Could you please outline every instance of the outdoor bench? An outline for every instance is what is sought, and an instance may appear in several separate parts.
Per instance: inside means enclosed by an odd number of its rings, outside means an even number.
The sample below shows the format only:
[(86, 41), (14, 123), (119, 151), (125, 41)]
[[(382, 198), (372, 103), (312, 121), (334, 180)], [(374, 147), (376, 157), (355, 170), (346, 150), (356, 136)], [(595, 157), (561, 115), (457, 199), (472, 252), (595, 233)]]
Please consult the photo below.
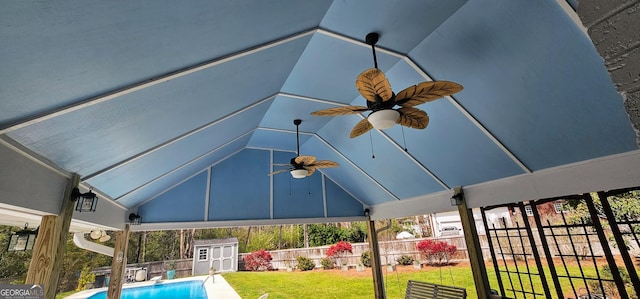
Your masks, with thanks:
[(454, 299), (462, 299), (467, 298), (466, 289), (457, 287), (434, 284), (412, 280), (409, 280), (407, 286), (405, 299), (427, 299), (431, 298)]

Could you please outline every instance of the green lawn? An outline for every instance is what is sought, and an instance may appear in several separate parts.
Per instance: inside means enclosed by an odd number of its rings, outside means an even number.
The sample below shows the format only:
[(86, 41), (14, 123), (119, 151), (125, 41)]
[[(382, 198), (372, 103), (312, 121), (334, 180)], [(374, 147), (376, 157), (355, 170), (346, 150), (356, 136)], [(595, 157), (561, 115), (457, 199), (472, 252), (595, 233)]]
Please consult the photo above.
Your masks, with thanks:
[[(369, 269), (363, 273), (359, 273), (354, 270), (347, 272), (316, 270), (302, 272), (298, 271), (292, 272), (241, 272), (229, 273), (222, 275), (236, 290), (242, 298), (256, 298), (262, 294), (269, 293), (269, 298), (370, 298), (374, 297), (373, 280)], [(404, 293), (408, 279), (440, 283), (440, 269), (429, 268), (429, 270), (405, 272), (393, 272), (388, 274), (383, 270), (387, 298), (404, 298)], [(473, 280), (470, 269), (458, 267), (442, 267), (442, 284), (468, 288), (469, 298), (476, 298)]]
[[(242, 298), (256, 298), (265, 293), (269, 293), (269, 298), (355, 298), (374, 298), (373, 279), (368, 268), (364, 273), (351, 270), (347, 272), (318, 270), (286, 272), (282, 271), (262, 272), (239, 272), (222, 274), (223, 276)], [(471, 269), (467, 267), (445, 267), (438, 268), (429, 267), (421, 270), (407, 270), (389, 273), (383, 270), (385, 287), (387, 298), (404, 298), (407, 281), (411, 279), (415, 280), (467, 288), (468, 298), (477, 298), (474, 285)], [(491, 268), (488, 268), (490, 284), (492, 288), (498, 288), (496, 277)], [(533, 278), (533, 290), (539, 293), (544, 293), (539, 279)], [(564, 290), (571, 290), (568, 280), (564, 279), (560, 281)], [(512, 281), (518, 290), (520, 281), (516, 275), (512, 273)], [(502, 277), (505, 288), (511, 288), (506, 273)], [(528, 278), (523, 277), (523, 284), (526, 290), (531, 290)], [(585, 274), (594, 274), (593, 268), (585, 267)], [(554, 290), (552, 283), (549, 279), (549, 287)], [(572, 267), (571, 272), (578, 271)]]

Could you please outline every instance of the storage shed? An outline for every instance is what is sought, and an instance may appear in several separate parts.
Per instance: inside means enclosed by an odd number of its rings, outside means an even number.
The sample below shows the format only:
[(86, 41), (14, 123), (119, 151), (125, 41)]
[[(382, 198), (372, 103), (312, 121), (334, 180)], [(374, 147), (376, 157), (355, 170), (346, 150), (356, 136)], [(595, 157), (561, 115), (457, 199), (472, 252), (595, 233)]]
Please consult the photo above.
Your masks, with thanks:
[(232, 238), (203, 240), (194, 240), (194, 246), (193, 269), (193, 275), (197, 275), (208, 274), (211, 267), (215, 268), (216, 272), (235, 272), (238, 268), (238, 241), (236, 237)]

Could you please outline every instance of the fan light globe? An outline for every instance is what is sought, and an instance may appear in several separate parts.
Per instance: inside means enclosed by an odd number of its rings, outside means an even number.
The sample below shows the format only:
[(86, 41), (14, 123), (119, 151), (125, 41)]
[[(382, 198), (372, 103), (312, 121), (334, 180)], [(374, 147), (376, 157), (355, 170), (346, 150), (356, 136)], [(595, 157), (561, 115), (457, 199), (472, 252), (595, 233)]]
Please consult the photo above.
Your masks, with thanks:
[(303, 178), (307, 176), (308, 172), (306, 169), (293, 169), (295, 170), (291, 170), (290, 173), (291, 174), (293, 178), (299, 179)]
[(368, 116), (368, 120), (372, 125), (375, 129), (382, 130), (387, 129), (392, 127), (396, 124), (399, 117), (400, 117), (400, 113), (398, 111), (390, 109), (384, 109), (386, 110), (381, 110), (374, 112)]

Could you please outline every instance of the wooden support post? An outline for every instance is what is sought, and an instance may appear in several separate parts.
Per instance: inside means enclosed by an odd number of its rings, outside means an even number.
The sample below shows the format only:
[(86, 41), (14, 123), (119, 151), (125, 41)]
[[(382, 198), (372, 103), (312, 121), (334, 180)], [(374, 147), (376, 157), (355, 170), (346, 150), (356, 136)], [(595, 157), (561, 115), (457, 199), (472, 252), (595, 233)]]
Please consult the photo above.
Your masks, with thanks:
[(107, 299), (120, 299), (127, 260), (127, 251), (129, 235), (129, 224), (126, 224), (124, 230), (116, 232), (115, 236), (114, 253), (112, 261), (110, 281), (108, 288)]
[(478, 299), (485, 299), (490, 298), (490, 288), (487, 273), (476, 227), (472, 210), (467, 208), (466, 201), (461, 188), (460, 191), (456, 195), (460, 196), (458, 203), (458, 208), (463, 228), (464, 236), (473, 276)]
[(375, 222), (369, 219), (367, 222), (368, 235), (368, 239), (371, 255), (371, 263), (373, 278), (375, 299), (382, 299), (386, 298), (380, 258), (379, 243), (378, 245), (377, 232), (375, 226)]
[(51, 299), (55, 298), (59, 276), (62, 268), (66, 242), (69, 232), (70, 222), (73, 214), (74, 206), (74, 202), (70, 199), (72, 190), (78, 186), (80, 180), (78, 175), (74, 173), (68, 183), (64, 193), (60, 213), (58, 216), (51, 215), (43, 216), (40, 225), (38, 235), (35, 242), (27, 276), (25, 282), (27, 284), (39, 284), (44, 286), (45, 299)]

